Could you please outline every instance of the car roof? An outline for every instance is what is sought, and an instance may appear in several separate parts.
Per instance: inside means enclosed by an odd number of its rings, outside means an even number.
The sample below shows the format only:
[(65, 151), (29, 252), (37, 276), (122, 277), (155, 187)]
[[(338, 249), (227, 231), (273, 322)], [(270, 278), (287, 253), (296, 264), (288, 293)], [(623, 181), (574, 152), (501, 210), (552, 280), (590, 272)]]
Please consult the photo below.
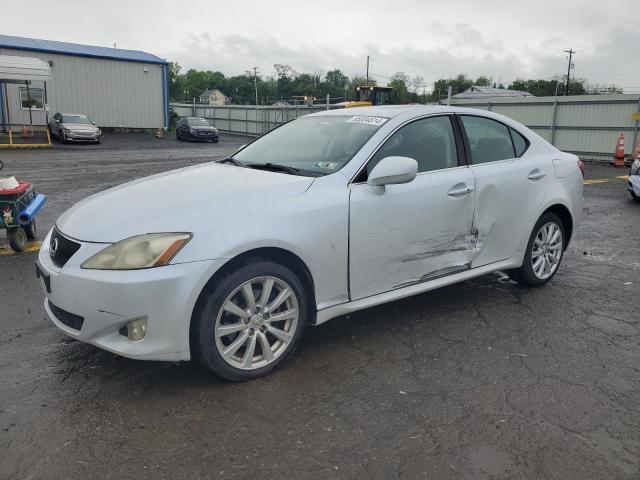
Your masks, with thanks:
[(405, 114), (409, 114), (409, 116), (418, 116), (441, 113), (472, 113), (490, 117), (497, 117), (485, 110), (451, 106), (432, 105), (412, 104), (407, 105), (393, 105), (379, 106), (361, 107), (343, 108), (313, 113), (314, 116), (332, 115), (343, 116), (369, 116), (389, 118), (393, 118)]

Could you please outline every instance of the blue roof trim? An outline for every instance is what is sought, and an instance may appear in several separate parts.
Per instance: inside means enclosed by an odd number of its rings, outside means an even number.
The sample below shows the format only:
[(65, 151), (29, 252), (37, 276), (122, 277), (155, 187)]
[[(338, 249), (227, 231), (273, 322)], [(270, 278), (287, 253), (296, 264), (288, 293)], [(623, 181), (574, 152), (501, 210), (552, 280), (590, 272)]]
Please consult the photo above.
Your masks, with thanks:
[(0, 35), (0, 48), (3, 48), (51, 53), (84, 57), (101, 58), (116, 60), (167, 65), (167, 61), (156, 56), (142, 51), (121, 49), (87, 45), (55, 41)]

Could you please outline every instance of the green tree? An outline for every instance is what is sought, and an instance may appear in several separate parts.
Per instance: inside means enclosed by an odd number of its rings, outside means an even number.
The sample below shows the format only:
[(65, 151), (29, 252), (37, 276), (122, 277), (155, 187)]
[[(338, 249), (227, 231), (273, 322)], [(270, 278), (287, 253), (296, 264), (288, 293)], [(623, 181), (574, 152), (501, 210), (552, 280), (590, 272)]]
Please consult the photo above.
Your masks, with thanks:
[(404, 104), (409, 103), (409, 88), (410, 76), (402, 72), (397, 72), (392, 76), (388, 86), (393, 89), (390, 94), (390, 104)]
[[(469, 89), (474, 84), (472, 80), (463, 74), (459, 74), (454, 78), (444, 79), (440, 79), (435, 82), (433, 91), (428, 97), (428, 101), (435, 102), (447, 97), (448, 91), (448, 87), (452, 85), (452, 95), (464, 92), (464, 91)], [(484, 77), (480, 77), (481, 80)]]
[(492, 83), (492, 79), (489, 77), (483, 76), (479, 76), (473, 84), (477, 86), (490, 87)]

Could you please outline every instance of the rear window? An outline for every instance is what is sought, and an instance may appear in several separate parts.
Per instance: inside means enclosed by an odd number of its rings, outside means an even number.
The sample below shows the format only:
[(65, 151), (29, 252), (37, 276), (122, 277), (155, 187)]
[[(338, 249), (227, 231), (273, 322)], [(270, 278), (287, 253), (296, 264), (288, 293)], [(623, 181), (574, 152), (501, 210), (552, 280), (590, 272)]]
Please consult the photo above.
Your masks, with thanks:
[(520, 134), (516, 131), (510, 127), (510, 130), (514, 146), (516, 157), (522, 156), (528, 147), (528, 141)]
[(462, 121), (468, 140), (473, 164), (480, 164), (514, 158), (515, 153), (509, 129), (506, 125), (485, 117), (469, 116), (461, 116)]

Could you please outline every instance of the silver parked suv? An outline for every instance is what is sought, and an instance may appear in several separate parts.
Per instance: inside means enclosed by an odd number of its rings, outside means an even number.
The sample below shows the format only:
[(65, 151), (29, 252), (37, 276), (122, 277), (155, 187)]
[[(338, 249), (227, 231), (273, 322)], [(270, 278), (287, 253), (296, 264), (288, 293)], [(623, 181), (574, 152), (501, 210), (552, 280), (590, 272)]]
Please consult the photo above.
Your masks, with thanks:
[(69, 141), (85, 141), (101, 143), (101, 138), (102, 132), (85, 114), (57, 113), (50, 118), (49, 126), (52, 136), (56, 138), (62, 143)]

